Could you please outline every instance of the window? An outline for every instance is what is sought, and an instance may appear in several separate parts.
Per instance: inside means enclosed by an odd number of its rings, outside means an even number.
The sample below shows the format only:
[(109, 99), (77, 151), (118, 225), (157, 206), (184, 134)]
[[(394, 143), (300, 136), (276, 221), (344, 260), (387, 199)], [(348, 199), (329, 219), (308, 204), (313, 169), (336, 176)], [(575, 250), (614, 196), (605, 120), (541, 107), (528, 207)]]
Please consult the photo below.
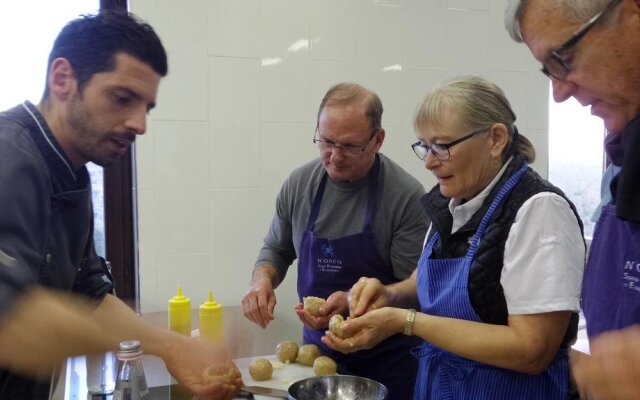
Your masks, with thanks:
[[(63, 8), (55, 2), (44, 0), (38, 1), (0, 2), (0, 37), (2, 41), (3, 59), (7, 61), (13, 60), (15, 62), (3, 62), (0, 68), (0, 104), (0, 110), (5, 110), (27, 99), (35, 105), (39, 102), (44, 88), (48, 54), (57, 33), (66, 22), (83, 13), (97, 12), (99, 5), (98, 0), (91, 1), (81, 0), (66, 0)], [(89, 164), (88, 168), (91, 176), (94, 208), (96, 250), (102, 257), (106, 254), (104, 225), (103, 174), (102, 168), (94, 164)], [(33, 13), (34, 8), (38, 9), (39, 13)], [(18, 34), (20, 40), (14, 40)]]
[(590, 115), (590, 109), (582, 106), (579, 102), (572, 98), (562, 103), (555, 103), (551, 94), (549, 105), (549, 180), (555, 185), (562, 189), (567, 196), (575, 205), (584, 225), (585, 237), (589, 239), (593, 234), (594, 223), (592, 218), (600, 202), (600, 184), (604, 167), (604, 157), (603, 144), (605, 131), (603, 123), (600, 118)]

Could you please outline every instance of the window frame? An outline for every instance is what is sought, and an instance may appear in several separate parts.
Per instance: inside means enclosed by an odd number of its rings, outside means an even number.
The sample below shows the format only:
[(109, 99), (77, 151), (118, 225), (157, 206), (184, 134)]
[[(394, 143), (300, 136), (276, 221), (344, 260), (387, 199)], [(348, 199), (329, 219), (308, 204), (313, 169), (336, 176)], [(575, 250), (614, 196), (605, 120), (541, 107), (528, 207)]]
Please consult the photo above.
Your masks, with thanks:
[[(134, 182), (133, 174), (134, 170), (134, 147), (132, 146), (123, 157), (109, 167), (103, 170), (104, 184), (104, 209), (106, 258), (111, 262), (112, 272), (115, 282), (117, 296), (132, 306), (135, 310), (139, 310), (138, 281), (136, 271), (136, 244)], [(100, 0), (100, 11), (111, 10), (128, 10), (127, 0)]]

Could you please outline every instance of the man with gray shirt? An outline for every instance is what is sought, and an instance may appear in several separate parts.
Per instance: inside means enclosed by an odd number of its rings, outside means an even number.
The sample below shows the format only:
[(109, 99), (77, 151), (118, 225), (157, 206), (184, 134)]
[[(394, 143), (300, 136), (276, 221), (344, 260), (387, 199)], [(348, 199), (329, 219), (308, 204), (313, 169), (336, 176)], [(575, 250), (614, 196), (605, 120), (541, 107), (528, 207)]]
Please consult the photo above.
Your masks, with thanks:
[(296, 169), (283, 184), (276, 203), (276, 212), (255, 265), (249, 289), (242, 299), (245, 316), (263, 328), (272, 320), (276, 299), (274, 290), (283, 280), (289, 266), (298, 258), (298, 295), (301, 301), (306, 296), (326, 297), (327, 303), (321, 307), (319, 317), (309, 314), (300, 302), (294, 309), (304, 324), (304, 342), (316, 344), (338, 363), (338, 372), (364, 376), (381, 382), (388, 387), (391, 399), (411, 399), (417, 363), (408, 350), (419, 344), (413, 337), (393, 336), (375, 348), (347, 355), (329, 350), (320, 340), (327, 328), (329, 320), (333, 314), (348, 315), (348, 291), (362, 276), (375, 277), (387, 284), (403, 280), (409, 276), (417, 264), (427, 225), (420, 203), (424, 190), (423, 186), (399, 166), (379, 152), (385, 137), (385, 130), (381, 127), (382, 105), (376, 94), (358, 84), (342, 83), (329, 88), (320, 105), (314, 141), (320, 152), (320, 157)]

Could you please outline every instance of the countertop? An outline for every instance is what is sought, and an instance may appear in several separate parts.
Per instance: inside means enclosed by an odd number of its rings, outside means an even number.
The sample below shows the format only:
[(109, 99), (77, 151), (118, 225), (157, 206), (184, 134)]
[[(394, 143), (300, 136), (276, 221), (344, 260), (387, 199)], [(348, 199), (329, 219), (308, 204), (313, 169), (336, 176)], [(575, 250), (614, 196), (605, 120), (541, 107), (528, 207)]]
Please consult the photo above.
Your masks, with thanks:
[[(301, 341), (302, 324), (296, 321), (291, 322), (277, 316), (265, 330), (247, 320), (243, 315), (241, 306), (223, 307), (223, 338), (231, 357), (235, 359), (271, 355), (275, 353), (276, 344), (284, 340)], [(85, 355), (68, 359), (58, 376), (54, 378), (54, 388), (50, 400), (88, 399), (86, 380), (87, 373)], [(154, 356), (144, 354), (143, 363), (147, 383), (150, 389), (150, 399), (190, 400), (191, 396), (178, 386), (175, 381), (168, 373), (161, 359)], [(166, 327), (168, 323), (167, 312), (143, 313), (140, 317), (154, 325)], [(193, 334), (197, 335), (198, 309), (193, 309), (192, 314), (192, 322)], [(249, 399), (254, 398), (249, 396), (241, 396), (236, 399)], [(113, 396), (95, 397), (111, 400)]]
[[(224, 321), (224, 341), (233, 359), (240, 359), (237, 363), (241, 371), (246, 370), (249, 358), (261, 356), (272, 359), (276, 346), (280, 341), (287, 340), (301, 342), (301, 324), (288, 322), (276, 316), (275, 320), (270, 323), (267, 329), (262, 329), (245, 318), (240, 306), (223, 307)], [(143, 363), (148, 385), (150, 389), (150, 400), (191, 400), (192, 397), (176, 384), (175, 380), (169, 375), (161, 359), (150, 355), (143, 355)], [(86, 383), (86, 357), (81, 356), (68, 359), (58, 379), (51, 397), (52, 400), (88, 399)], [(157, 312), (140, 315), (143, 319), (157, 326), (167, 326), (167, 312)], [(581, 320), (577, 343), (573, 347), (577, 350), (589, 353), (584, 320)], [(192, 326), (197, 329), (197, 310), (192, 310)], [(250, 395), (236, 397), (236, 399), (253, 399), (254, 397)], [(255, 395), (255, 400), (272, 398)], [(281, 389), (281, 385), (264, 385)], [(112, 400), (112, 396), (106, 396), (101, 399)], [(256, 384), (250, 380), (245, 379), (247, 384)]]

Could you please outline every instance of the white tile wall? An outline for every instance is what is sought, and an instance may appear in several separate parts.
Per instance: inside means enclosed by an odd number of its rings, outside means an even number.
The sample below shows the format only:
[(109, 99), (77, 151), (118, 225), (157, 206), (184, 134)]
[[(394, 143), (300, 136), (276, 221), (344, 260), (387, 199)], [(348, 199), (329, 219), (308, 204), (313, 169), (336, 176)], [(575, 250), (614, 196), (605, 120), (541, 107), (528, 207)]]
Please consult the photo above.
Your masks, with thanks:
[[(272, 216), (276, 194), (284, 178), (295, 167), (317, 155), (311, 143), (318, 105), (328, 86), (341, 81), (358, 81), (379, 93), (385, 108), (383, 121), (387, 134), (383, 150), (430, 188), (435, 182), (408, 147), (415, 139), (411, 121), (415, 107), (428, 89), (444, 78), (461, 73), (481, 74), (502, 85), (515, 107), (522, 133), (530, 137), (538, 149), (538, 160), (533, 167), (547, 175), (547, 84), (524, 46), (512, 43), (502, 26), (504, 0), (130, 0), (132, 10), (152, 24), (164, 40), (170, 57), (170, 75), (162, 82), (156, 109), (150, 115), (149, 133), (137, 143), (139, 192), (140, 267), (143, 311), (163, 310), (179, 282), (195, 303), (201, 302), (210, 288), (224, 305), (237, 305), (246, 289), (252, 264)], [(291, 268), (284, 285), (278, 289), (277, 317), (295, 320), (292, 310), (295, 301), (295, 268)]]

